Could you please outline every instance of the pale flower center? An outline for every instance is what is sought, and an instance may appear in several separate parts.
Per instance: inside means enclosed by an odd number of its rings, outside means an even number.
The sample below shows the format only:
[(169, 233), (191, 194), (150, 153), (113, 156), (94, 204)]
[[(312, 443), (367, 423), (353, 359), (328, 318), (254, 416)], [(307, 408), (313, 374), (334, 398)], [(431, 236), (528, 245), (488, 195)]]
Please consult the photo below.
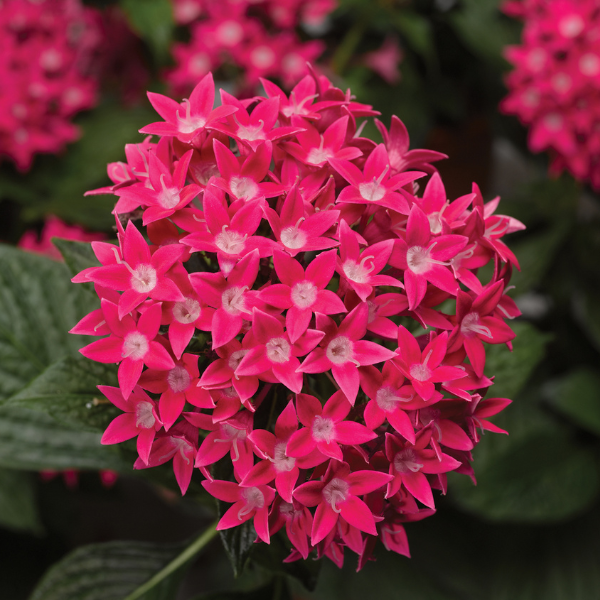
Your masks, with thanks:
[(348, 279), (357, 283), (368, 283), (370, 279), (370, 274), (373, 272), (374, 268), (373, 262), (374, 258), (373, 256), (366, 256), (362, 258), (360, 264), (351, 259), (347, 260), (343, 265), (343, 269), (344, 273)]
[(347, 336), (338, 336), (329, 343), (326, 350), (326, 356), (334, 365), (340, 365), (352, 360), (353, 360), (352, 353), (352, 342)]
[(432, 373), (431, 369), (425, 364), (413, 364), (410, 368), (410, 374), (413, 379), (422, 382), (427, 381), (431, 378)]
[(585, 23), (581, 16), (573, 14), (565, 17), (560, 21), (558, 27), (561, 34), (565, 37), (569, 38), (573, 38), (580, 34), (583, 30), (585, 26)]
[(216, 32), (216, 37), (221, 44), (228, 47), (233, 47), (240, 43), (244, 35), (242, 26), (235, 21), (231, 20), (222, 23), (218, 28)]
[(339, 478), (333, 478), (328, 484), (324, 486), (322, 493), (326, 503), (330, 505), (334, 512), (339, 513), (340, 511), (337, 505), (347, 500), (349, 489), (349, 484), (345, 481)]
[(246, 505), (238, 511), (238, 519), (241, 520), (246, 515), (255, 510), (264, 508), (265, 500), (264, 495), (258, 487), (252, 487), (248, 488), (242, 488), (241, 495)]
[(149, 429), (154, 427), (156, 420), (153, 411), (153, 405), (149, 402), (143, 401), (138, 403), (135, 410), (136, 422), (136, 427), (145, 429)]
[(247, 285), (242, 287), (233, 287), (225, 290), (222, 295), (222, 308), (228, 313), (233, 316), (237, 316), (244, 312), (248, 312), (245, 308), (244, 293), (247, 289)]
[(377, 181), (373, 180), (374, 181), (360, 183), (358, 187), (361, 197), (366, 200), (371, 202), (375, 202), (381, 200), (385, 196), (387, 189)]
[(281, 232), (280, 237), (281, 242), (287, 247), (293, 249), (297, 249), (301, 248), (306, 244), (307, 236), (305, 232), (299, 229), (300, 220), (296, 226), (284, 228)]
[(135, 331), (128, 334), (124, 339), (123, 345), (122, 358), (130, 358), (133, 360), (140, 360), (145, 356), (149, 349), (149, 343), (147, 338), (139, 332)]
[(283, 472), (288, 472), (292, 470), (295, 466), (295, 458), (286, 456), (286, 450), (287, 442), (279, 442), (275, 445), (274, 452), (273, 463), (275, 468), (278, 473)]
[(152, 291), (156, 287), (157, 281), (157, 272), (150, 264), (139, 264), (133, 272), (130, 279), (131, 286), (136, 292), (146, 294)]
[(431, 233), (438, 234), (442, 232), (442, 223), (441, 216), (440, 212), (433, 212), (428, 217)]
[(407, 263), (410, 270), (416, 274), (421, 274), (429, 271), (431, 267), (430, 263), (429, 250), (420, 246), (414, 246), (409, 248), (407, 254)]
[(418, 457), (416, 452), (410, 448), (406, 448), (395, 455), (393, 463), (396, 471), (401, 474), (416, 473), (425, 465), (418, 463)]
[(179, 393), (184, 391), (188, 388), (190, 384), (191, 378), (188, 372), (183, 366), (177, 366), (170, 370), (167, 377), (167, 381), (170, 388), (174, 393)]
[(313, 165), (317, 166), (322, 164), (328, 160), (329, 158), (333, 158), (334, 154), (329, 148), (323, 148), (324, 144), (324, 139), (321, 134), (321, 139), (319, 148), (312, 148), (309, 152), (307, 158), (307, 163)]
[(191, 113), (191, 106), (189, 100), (185, 99), (183, 102), (185, 106), (185, 117), (178, 113), (177, 112), (178, 131), (183, 134), (190, 134), (202, 128), (206, 125), (206, 118), (200, 115), (192, 116)]
[(261, 69), (265, 69), (270, 67), (274, 64), (275, 60), (275, 54), (272, 49), (266, 46), (260, 46), (252, 50), (250, 59), (253, 65), (257, 68)]
[(395, 390), (390, 387), (382, 387), (377, 391), (375, 400), (378, 407), (385, 412), (394, 412), (397, 407), (397, 403), (410, 401), (413, 397), (404, 397), (396, 395)]
[(256, 197), (259, 191), (258, 185), (251, 178), (245, 177), (232, 177), (229, 186), (232, 193), (237, 199), (248, 201)]
[(229, 358), (228, 363), (229, 368), (234, 371), (236, 370), (243, 358), (250, 350), (245, 349), (241, 349), (232, 353)]
[(312, 424), (312, 436), (315, 441), (329, 444), (335, 433), (335, 425), (332, 419), (316, 415)]
[(160, 178), (161, 184), (161, 189), (158, 194), (157, 199), (161, 207), (167, 209), (171, 209), (178, 205), (181, 200), (178, 187), (167, 187), (164, 181), (166, 175), (161, 174)]
[(316, 300), (318, 291), (316, 286), (310, 281), (305, 280), (295, 284), (291, 290), (291, 301), (299, 308), (304, 309), (308, 308), (314, 304)]
[(239, 232), (228, 229), (224, 224), (222, 232), (215, 236), (215, 245), (222, 251), (231, 255), (237, 255), (241, 253), (245, 246), (245, 240), (247, 239), (247, 235), (242, 236)]
[(600, 57), (593, 53), (586, 53), (580, 58), (579, 65), (580, 71), (585, 75), (590, 77), (594, 77), (600, 73)]
[(172, 310), (173, 316), (178, 323), (185, 324), (190, 324), (195, 322), (199, 317), (201, 313), (201, 307), (199, 302), (192, 298), (187, 298), (183, 301), (175, 303)]
[(490, 329), (480, 324), (478, 312), (473, 312), (468, 314), (463, 318), (460, 329), (463, 335), (468, 338), (472, 337), (477, 334), (486, 336), (492, 339), (492, 335)]
[(280, 337), (276, 338), (271, 338), (266, 344), (266, 354), (268, 359), (272, 362), (280, 364), (288, 361), (291, 354), (291, 347), (288, 341), (283, 338)]

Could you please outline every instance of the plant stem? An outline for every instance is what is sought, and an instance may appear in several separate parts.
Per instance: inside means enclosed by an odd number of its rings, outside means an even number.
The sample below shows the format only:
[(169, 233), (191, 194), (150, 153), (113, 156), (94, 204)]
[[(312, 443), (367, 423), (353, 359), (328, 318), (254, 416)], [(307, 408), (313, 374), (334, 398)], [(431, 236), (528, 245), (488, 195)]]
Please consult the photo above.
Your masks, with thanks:
[(216, 528), (217, 522), (215, 521), (190, 545), (181, 553), (150, 579), (125, 598), (124, 600), (137, 600), (167, 577), (173, 573), (199, 552), (214, 538), (217, 533)]

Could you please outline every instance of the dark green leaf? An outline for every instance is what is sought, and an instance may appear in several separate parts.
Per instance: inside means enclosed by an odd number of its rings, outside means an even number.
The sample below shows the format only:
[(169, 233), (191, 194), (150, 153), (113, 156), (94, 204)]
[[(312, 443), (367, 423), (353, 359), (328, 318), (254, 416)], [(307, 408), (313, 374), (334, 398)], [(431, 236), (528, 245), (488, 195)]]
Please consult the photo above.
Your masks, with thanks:
[(435, 49), (431, 26), (431, 21), (415, 12), (408, 9), (404, 9), (401, 11), (393, 11), (393, 23), (410, 46), (426, 60), (431, 61), (435, 60)]
[(97, 385), (107, 385), (118, 386), (116, 366), (100, 364), (80, 356), (63, 358), (49, 367), (26, 387), (7, 401), (7, 405), (14, 405), (47, 413), (57, 421), (75, 427), (81, 431), (103, 432), (112, 419), (122, 413), (110, 404), (97, 389)]
[[(181, 552), (182, 545), (164, 545), (140, 542), (127, 542), (119, 541), (81, 547), (67, 556), (48, 571), (31, 595), (30, 600), (122, 600), (166, 565)], [(179, 576), (163, 580), (162, 584), (143, 596), (143, 600), (174, 600), (179, 582)]]
[(0, 468), (0, 526), (16, 530), (39, 534), (42, 530), (37, 508), (33, 475), (22, 471)]
[(51, 364), (66, 355), (78, 355), (77, 350), (91, 340), (67, 333), (83, 316), (98, 306), (97, 300), (70, 281), (71, 277), (67, 266), (53, 260), (0, 244), (0, 402), (17, 392), (45, 370)]
[(290, 550), (284, 543), (281, 535), (276, 535), (271, 538), (271, 544), (259, 544), (253, 551), (251, 560), (273, 573), (286, 576), (290, 576), (296, 579), (309, 591), (313, 591), (316, 587), (321, 566), (321, 561), (305, 560), (301, 560), (289, 563), (282, 562), (290, 554)]
[(544, 357), (546, 344), (550, 339), (549, 335), (541, 333), (532, 325), (526, 322), (519, 321), (508, 323), (517, 335), (513, 342), (514, 352), (509, 352), (504, 344), (486, 346), (486, 364), (485, 371), (488, 376), (495, 375), (494, 384), (490, 391), (490, 397), (501, 397), (514, 398), (524, 385), (535, 368)]
[(562, 378), (549, 382), (544, 388), (544, 395), (556, 409), (581, 427), (600, 436), (600, 377), (595, 369), (583, 367), (570, 372)]
[(162, 63), (169, 55), (169, 50), (174, 24), (172, 3), (168, 0), (121, 0), (121, 6), (127, 16), (132, 29), (149, 44), (158, 60)]
[(2, 406), (0, 410), (0, 466), (18, 469), (34, 470), (53, 469), (59, 470), (68, 469), (110, 469), (122, 471), (131, 471), (131, 464), (121, 460), (114, 448), (100, 445), (100, 434), (76, 430), (60, 424), (45, 413), (12, 406)]
[[(52, 241), (62, 255), (65, 262), (70, 271), (72, 276), (76, 275), (87, 268), (101, 266), (93, 251), (90, 242), (82, 242), (57, 238), (53, 238)], [(87, 283), (85, 284), (76, 284), (85, 286), (89, 291), (93, 291), (93, 283)]]
[[(220, 537), (224, 548), (231, 563), (235, 577), (239, 577), (242, 573), (256, 539), (256, 534), (251, 519), (239, 526), (220, 531)], [(231, 505), (219, 502), (219, 516), (221, 517), (224, 512)]]
[(583, 292), (576, 292), (573, 297), (574, 311), (575, 317), (580, 325), (581, 329), (597, 350), (600, 351), (600, 296), (596, 293), (589, 291)]

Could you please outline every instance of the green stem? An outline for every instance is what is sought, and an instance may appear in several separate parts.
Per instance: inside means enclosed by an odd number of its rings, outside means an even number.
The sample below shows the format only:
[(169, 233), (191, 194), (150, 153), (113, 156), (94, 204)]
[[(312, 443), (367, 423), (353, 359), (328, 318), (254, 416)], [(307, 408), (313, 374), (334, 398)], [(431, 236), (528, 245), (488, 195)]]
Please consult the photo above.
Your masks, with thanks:
[(137, 600), (167, 577), (173, 573), (199, 552), (214, 538), (217, 533), (216, 528), (217, 522), (214, 522), (189, 546), (180, 554), (149, 580), (138, 588), (123, 600)]

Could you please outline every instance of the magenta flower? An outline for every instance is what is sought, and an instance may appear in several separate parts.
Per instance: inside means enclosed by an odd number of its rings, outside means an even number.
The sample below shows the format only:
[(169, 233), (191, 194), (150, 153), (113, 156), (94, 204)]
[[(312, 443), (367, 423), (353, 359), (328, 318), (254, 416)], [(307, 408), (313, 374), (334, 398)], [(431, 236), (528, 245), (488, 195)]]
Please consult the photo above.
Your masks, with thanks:
[(406, 185), (425, 175), (426, 174), (418, 171), (402, 172), (390, 178), (390, 160), (383, 144), (379, 144), (366, 160), (363, 173), (352, 162), (333, 159), (331, 163), (334, 169), (348, 181), (351, 185), (344, 188), (338, 197), (337, 202), (341, 203), (364, 204), (389, 208), (399, 213), (408, 215), (411, 211), (406, 196), (412, 201), (414, 197), (401, 189)]
[(206, 129), (213, 126), (222, 119), (237, 111), (237, 106), (225, 105), (213, 108), (215, 91), (212, 73), (207, 73), (195, 87), (190, 96), (189, 100), (185, 100), (180, 104), (165, 96), (148, 91), (148, 98), (154, 108), (165, 121), (153, 123), (142, 128), (139, 132), (163, 136), (175, 136), (183, 142), (189, 142)]
[(369, 441), (377, 436), (365, 426), (355, 422), (345, 420), (351, 410), (352, 406), (342, 391), (338, 391), (328, 400), (324, 406), (314, 397), (306, 394), (298, 394), (296, 402), (299, 421), (305, 426), (291, 435), (287, 447), (287, 454), (292, 457), (301, 458), (310, 456), (315, 448), (323, 455), (321, 462), (327, 457), (342, 461), (343, 455), (339, 444), (350, 445), (358, 445)]
[(272, 154), (272, 144), (268, 141), (258, 147), (255, 152), (251, 152), (240, 165), (240, 159), (215, 138), (214, 143), (215, 158), (219, 169), (220, 177), (216, 177), (212, 180), (213, 184), (229, 194), (232, 199), (242, 201), (242, 205), (253, 200), (278, 196), (287, 190), (284, 187), (271, 182), (264, 181), (270, 166)]
[(344, 160), (353, 160), (363, 154), (358, 148), (351, 147), (343, 148), (347, 130), (349, 116), (344, 116), (335, 121), (321, 134), (312, 126), (305, 122), (305, 131), (296, 135), (299, 143), (287, 142), (281, 145), (290, 155), (306, 165), (314, 167), (324, 167), (331, 159)]
[(123, 259), (119, 258), (115, 248), (116, 264), (99, 267), (87, 274), (87, 279), (106, 287), (125, 292), (119, 299), (118, 310), (120, 319), (136, 308), (147, 298), (157, 301), (183, 301), (184, 297), (173, 281), (165, 274), (182, 255), (182, 247), (178, 245), (164, 246), (151, 255), (148, 245), (137, 228), (129, 221), (127, 225), (122, 251)]
[(319, 347), (309, 354), (298, 370), (303, 373), (322, 373), (331, 369), (333, 377), (352, 405), (354, 405), (359, 387), (359, 375), (356, 366), (371, 365), (391, 359), (395, 356), (393, 352), (378, 344), (361, 339), (365, 336), (368, 316), (368, 308), (366, 303), (361, 303), (346, 317), (338, 327), (332, 319), (323, 315), (317, 314), (317, 328), (325, 333)]
[(418, 306), (425, 296), (428, 282), (453, 295), (458, 293), (458, 285), (450, 270), (446, 267), (450, 265), (449, 261), (463, 249), (467, 242), (467, 238), (457, 235), (442, 235), (432, 239), (429, 220), (421, 208), (415, 204), (412, 208), (408, 220), (406, 232), (406, 241), (402, 239), (395, 240), (395, 247), (390, 260), (390, 264), (404, 271), (404, 283), (409, 302), (409, 309), (413, 310)]
[(112, 334), (107, 338), (100, 339), (80, 349), (81, 355), (101, 363), (120, 363), (118, 371), (119, 384), (125, 399), (129, 397), (140, 377), (144, 364), (158, 370), (169, 370), (174, 368), (175, 364), (164, 347), (159, 342), (155, 341), (160, 326), (161, 304), (155, 304), (146, 310), (139, 318), (137, 322), (129, 315), (125, 315), (121, 321), (118, 317), (118, 311), (116, 305), (107, 300), (102, 300), (101, 305), (107, 324)]
[(278, 531), (285, 525), (287, 535), (294, 548), (304, 560), (307, 558), (312, 548), (309, 544), (308, 538), (311, 532), (313, 519), (309, 509), (294, 500), (290, 503), (287, 502), (280, 497), (276, 497), (273, 507), (269, 516), (269, 525), (270, 535), (274, 535)]
[(134, 469), (142, 469), (162, 465), (172, 459), (174, 473), (182, 494), (185, 495), (193, 474), (194, 462), (194, 456), (196, 452), (196, 444), (193, 440), (195, 432), (191, 426), (184, 422), (179, 422), (170, 432), (161, 434), (155, 438), (147, 464), (140, 459), (135, 462)]
[(139, 381), (139, 386), (154, 394), (161, 394), (159, 402), (160, 415), (166, 431), (170, 429), (181, 414), (186, 401), (195, 406), (206, 408), (212, 408), (212, 403), (207, 397), (208, 393), (197, 385), (199, 380), (198, 361), (196, 356), (191, 354), (183, 354), (182, 360), (174, 361), (175, 365), (171, 370), (163, 371), (149, 369), (143, 372)]
[(208, 231), (193, 233), (182, 239), (182, 243), (189, 246), (195, 251), (216, 252), (220, 267), (226, 277), (241, 258), (257, 248), (261, 257), (271, 256), (275, 247), (275, 243), (267, 238), (252, 235), (256, 232), (261, 220), (260, 202), (256, 200), (245, 205), (231, 218), (219, 198), (209, 188), (205, 192), (203, 201), (205, 217)]
[(346, 284), (354, 290), (361, 300), (365, 302), (373, 290), (373, 286), (385, 285), (399, 287), (403, 287), (402, 283), (391, 276), (378, 274), (386, 265), (394, 247), (394, 240), (382, 241), (364, 249), (361, 254), (356, 235), (343, 220), (340, 224), (340, 256), (336, 262), (336, 270)]
[(99, 385), (98, 389), (118, 408), (125, 412), (113, 420), (106, 429), (101, 440), (101, 444), (116, 444), (137, 437), (137, 449), (140, 459), (147, 465), (151, 449), (156, 434), (162, 427), (162, 423), (157, 413), (156, 403), (137, 385), (128, 399), (124, 397), (119, 388)]
[(418, 500), (430, 508), (434, 508), (434, 502), (430, 484), (425, 474), (436, 474), (451, 471), (458, 467), (460, 463), (449, 455), (442, 453), (439, 459), (434, 450), (427, 449), (431, 433), (431, 429), (423, 429), (417, 436), (415, 443), (404, 442), (392, 434), (386, 434), (386, 440), (385, 444), (387, 457), (390, 462), (390, 474), (392, 478), (388, 485), (386, 497), (390, 497), (396, 494), (402, 486)]
[(298, 262), (282, 252), (274, 251), (274, 265), (276, 273), (282, 283), (269, 286), (261, 291), (259, 298), (268, 304), (281, 309), (288, 309), (286, 315), (286, 328), (291, 342), (295, 343), (307, 329), (314, 311), (325, 315), (347, 312), (347, 310), (337, 295), (325, 288), (330, 282), (334, 273), (336, 252), (332, 250), (320, 254), (310, 263), (305, 272)]
[(317, 506), (311, 534), (311, 542), (313, 546), (325, 538), (336, 525), (339, 517), (343, 518), (347, 523), (368, 534), (377, 535), (375, 521), (371, 512), (367, 505), (358, 497), (371, 492), (383, 486), (391, 480), (392, 476), (376, 471), (351, 471), (347, 463), (332, 461), (323, 480), (304, 483), (294, 491), (294, 498), (306, 506)]
[(400, 325), (398, 329), (398, 346), (397, 357), (394, 361), (404, 376), (408, 378), (416, 392), (425, 400), (431, 399), (435, 391), (435, 383), (450, 381), (464, 377), (466, 373), (461, 369), (454, 367), (440, 365), (446, 356), (448, 337), (448, 333), (444, 332), (432, 339), (422, 351), (417, 341), (404, 326)]
[(270, 542), (268, 519), (270, 507), (275, 497), (275, 490), (265, 485), (247, 487), (228, 481), (213, 480), (202, 482), (203, 487), (213, 496), (225, 502), (234, 504), (227, 510), (217, 525), (217, 530), (222, 530), (237, 526), (252, 518), (258, 537), (266, 543)]
[(266, 217), (281, 248), (293, 257), (302, 252), (307, 251), (324, 250), (339, 245), (337, 241), (322, 236), (337, 222), (339, 211), (330, 210), (314, 213), (306, 218), (304, 204), (297, 186), (293, 186), (288, 194), (279, 214), (271, 208), (264, 208)]
[(475, 442), (479, 441), (480, 437), (477, 428), (481, 429), (483, 434), (486, 430), (498, 433), (508, 434), (508, 432), (491, 423), (487, 418), (498, 413), (508, 406), (512, 401), (505, 398), (487, 398), (482, 401), (481, 396), (477, 395), (473, 398), (473, 401), (466, 407), (470, 415), (467, 419), (468, 428), (471, 435)]
[(278, 319), (254, 307), (253, 312), (253, 333), (255, 344), (242, 359), (235, 372), (239, 376), (245, 376), (260, 375), (268, 371), (272, 372), (276, 379), (293, 392), (298, 393), (302, 391), (303, 374), (298, 370), (301, 366), (297, 356), (303, 356), (312, 351), (323, 337), (324, 332), (308, 329), (294, 344), (290, 341), (289, 337)]

